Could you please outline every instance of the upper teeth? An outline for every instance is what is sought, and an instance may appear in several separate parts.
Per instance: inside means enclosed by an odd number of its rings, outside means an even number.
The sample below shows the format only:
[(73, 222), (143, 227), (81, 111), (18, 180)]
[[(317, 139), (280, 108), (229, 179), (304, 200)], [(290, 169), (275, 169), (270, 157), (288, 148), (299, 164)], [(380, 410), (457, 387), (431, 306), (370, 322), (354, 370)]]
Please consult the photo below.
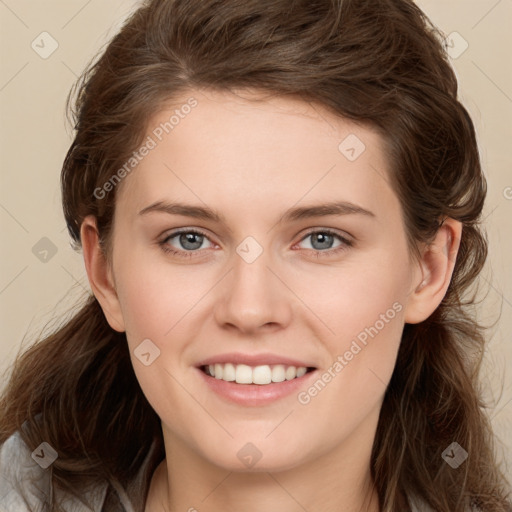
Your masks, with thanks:
[(243, 364), (234, 365), (230, 362), (225, 364), (216, 364), (207, 366), (208, 371), (211, 376), (226, 381), (234, 381), (240, 384), (258, 384), (262, 385), (274, 382), (282, 382), (285, 380), (291, 380), (297, 377), (302, 377), (307, 371), (307, 367), (300, 367), (280, 365), (262, 365), (253, 367)]

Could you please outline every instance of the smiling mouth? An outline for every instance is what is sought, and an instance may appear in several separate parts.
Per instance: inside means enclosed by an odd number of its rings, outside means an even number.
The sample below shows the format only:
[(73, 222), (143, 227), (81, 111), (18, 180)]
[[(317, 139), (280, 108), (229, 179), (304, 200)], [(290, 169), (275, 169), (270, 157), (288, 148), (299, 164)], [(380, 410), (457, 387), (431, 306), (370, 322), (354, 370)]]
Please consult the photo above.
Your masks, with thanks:
[(310, 372), (316, 369), (312, 367), (299, 367), (288, 365), (265, 365), (251, 366), (243, 364), (234, 364), (232, 363), (218, 364), (204, 365), (200, 368), (205, 374), (216, 379), (239, 384), (249, 384), (264, 385), (292, 380), (300, 378)]

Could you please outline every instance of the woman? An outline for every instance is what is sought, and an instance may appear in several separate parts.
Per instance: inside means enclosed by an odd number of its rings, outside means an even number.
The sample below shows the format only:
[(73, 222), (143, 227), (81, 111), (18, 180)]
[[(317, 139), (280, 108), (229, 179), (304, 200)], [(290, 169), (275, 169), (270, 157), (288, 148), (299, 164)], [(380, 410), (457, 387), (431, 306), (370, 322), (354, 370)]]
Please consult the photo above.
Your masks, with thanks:
[(19, 357), (3, 399), (0, 426), (3, 507), (8, 510), (247, 511), (484, 511), (510, 511), (507, 484), (494, 459), (491, 428), (482, 408), (477, 377), (485, 339), (463, 295), (481, 271), (488, 249), (479, 223), (486, 192), (472, 121), (457, 99), (457, 84), (436, 31), (410, 0), (352, 1), (152, 0), (135, 13), (80, 82), (75, 106), (76, 135), (62, 169), (63, 207), (70, 234), (83, 255), (93, 294), (67, 324)]

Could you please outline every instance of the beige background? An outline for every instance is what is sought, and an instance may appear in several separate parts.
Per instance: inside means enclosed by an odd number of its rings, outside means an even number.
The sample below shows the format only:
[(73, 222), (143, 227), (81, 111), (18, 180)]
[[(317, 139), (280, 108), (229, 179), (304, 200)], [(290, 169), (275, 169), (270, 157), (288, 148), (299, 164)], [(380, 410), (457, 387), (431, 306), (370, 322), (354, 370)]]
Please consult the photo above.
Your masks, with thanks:
[[(0, 303), (1, 319), (0, 354), (0, 375), (4, 374), (20, 347), (29, 344), (48, 321), (66, 310), (89, 289), (81, 255), (74, 253), (70, 247), (60, 204), (59, 175), (63, 158), (71, 140), (71, 130), (65, 121), (65, 100), (70, 87), (89, 61), (119, 28), (124, 18), (139, 3), (133, 0), (46, 0), (42, 2), (23, 0), (0, 0), (1, 67), (0, 78), (0, 141), (1, 157), (0, 219), (1, 231)], [(499, 457), (508, 462), (508, 475), (512, 476), (512, 270), (510, 263), (512, 218), (512, 68), (510, 60), (512, 8), (512, 0), (420, 0), (419, 5), (446, 35), (456, 32), (461, 36), (451, 36), (453, 63), (460, 81), (461, 98), (473, 117), (480, 143), (482, 159), (489, 185), (486, 213), (486, 222), (490, 244), (490, 257), (481, 281), (487, 296), (480, 309), (481, 319), (494, 327), (490, 329), (483, 378), (489, 386), (490, 415), (499, 440)], [(42, 237), (49, 238), (57, 253), (48, 252), (47, 261), (40, 261), (48, 244)], [(38, 53), (48, 51), (58, 42), (58, 48), (45, 60), (31, 47), (33, 41)], [(5, 381), (0, 376), (0, 387)]]

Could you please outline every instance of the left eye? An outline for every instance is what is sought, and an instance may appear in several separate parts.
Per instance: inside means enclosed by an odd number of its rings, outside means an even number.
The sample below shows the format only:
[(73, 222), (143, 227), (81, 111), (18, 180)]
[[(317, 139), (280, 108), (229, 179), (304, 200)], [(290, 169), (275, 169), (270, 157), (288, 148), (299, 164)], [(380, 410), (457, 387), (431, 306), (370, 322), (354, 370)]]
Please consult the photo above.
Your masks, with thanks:
[(341, 246), (351, 245), (350, 241), (338, 234), (329, 230), (319, 231), (321, 230), (308, 233), (301, 241), (311, 238), (312, 242), (311, 245), (318, 244), (319, 246), (315, 247), (314, 245), (312, 248), (313, 250), (324, 251), (329, 249), (333, 249), (331, 246), (334, 239), (337, 238), (341, 241)]

